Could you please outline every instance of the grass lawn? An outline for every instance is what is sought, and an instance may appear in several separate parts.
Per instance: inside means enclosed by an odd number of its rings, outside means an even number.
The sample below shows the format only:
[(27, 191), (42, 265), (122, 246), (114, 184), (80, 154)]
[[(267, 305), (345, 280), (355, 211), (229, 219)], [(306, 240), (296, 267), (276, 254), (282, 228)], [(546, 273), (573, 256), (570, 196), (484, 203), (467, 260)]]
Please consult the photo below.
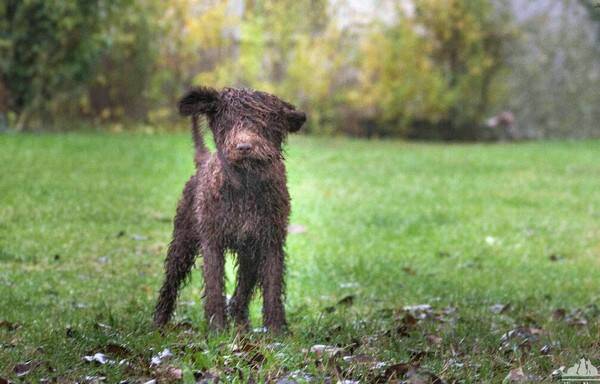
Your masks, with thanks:
[[(171, 220), (182, 186), (193, 170), (191, 141), (188, 135), (70, 134), (66, 135), (2, 135), (0, 143), (0, 382), (36, 382), (43, 378), (60, 382), (145, 382), (157, 377), (159, 383), (180, 380), (190, 383), (217, 376), (224, 382), (344, 382), (384, 382), (410, 378), (413, 383), (434, 381), (436, 376), (447, 382), (500, 382), (509, 375), (545, 382), (559, 366), (571, 366), (583, 355), (600, 366), (600, 142), (551, 142), (493, 145), (451, 145), (293, 137), (288, 146), (289, 187), (293, 198), (291, 222), (306, 230), (288, 236), (287, 308), (290, 333), (276, 337), (256, 331), (246, 335), (206, 333), (201, 304), (202, 279), (197, 267), (181, 296), (173, 325), (163, 334), (151, 329), (151, 314), (162, 275), (162, 264), (172, 228)], [(174, 355), (151, 367), (151, 359), (167, 348)], [(251, 306), (254, 327), (260, 326), (260, 299)], [(115, 363), (87, 362), (83, 357), (101, 353)], [(232, 292), (233, 263), (229, 263), (228, 291)]]

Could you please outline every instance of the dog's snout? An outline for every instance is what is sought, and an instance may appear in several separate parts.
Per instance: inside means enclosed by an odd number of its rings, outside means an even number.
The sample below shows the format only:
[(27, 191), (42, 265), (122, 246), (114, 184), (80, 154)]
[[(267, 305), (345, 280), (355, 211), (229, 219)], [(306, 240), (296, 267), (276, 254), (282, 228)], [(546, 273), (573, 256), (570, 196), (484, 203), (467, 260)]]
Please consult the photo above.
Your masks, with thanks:
[(252, 149), (252, 145), (249, 143), (239, 143), (241, 144), (237, 144), (236, 148), (237, 150), (242, 152), (246, 152)]

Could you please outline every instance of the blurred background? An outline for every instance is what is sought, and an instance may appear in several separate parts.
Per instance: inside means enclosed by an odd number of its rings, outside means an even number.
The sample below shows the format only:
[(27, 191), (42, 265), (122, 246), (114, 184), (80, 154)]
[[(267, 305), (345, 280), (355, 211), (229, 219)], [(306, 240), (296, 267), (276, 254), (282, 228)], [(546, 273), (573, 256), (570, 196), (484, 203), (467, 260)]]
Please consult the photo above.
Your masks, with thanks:
[(397, 137), (444, 140), (507, 140), (558, 137), (600, 137), (600, 2), (593, 0), (238, 0), (223, 1), (199, 0), (3, 0), (0, 4), (0, 130), (27, 131), (103, 130), (112, 131), (134, 130), (155, 131), (184, 129), (184, 124), (174, 115), (177, 98), (191, 85), (250, 87), (275, 93), (307, 111), (310, 117), (306, 132), (315, 135), (339, 134), (363, 137)]

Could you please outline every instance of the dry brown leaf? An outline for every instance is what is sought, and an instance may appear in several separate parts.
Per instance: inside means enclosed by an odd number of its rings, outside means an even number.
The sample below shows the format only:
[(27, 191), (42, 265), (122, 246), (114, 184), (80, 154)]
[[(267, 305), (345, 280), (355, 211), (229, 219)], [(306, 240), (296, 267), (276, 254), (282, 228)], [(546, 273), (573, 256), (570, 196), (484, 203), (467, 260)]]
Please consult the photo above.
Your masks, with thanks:
[(495, 314), (501, 314), (506, 312), (510, 309), (511, 305), (510, 303), (504, 304), (503, 304), (497, 303), (499, 304), (495, 304), (489, 307), (490, 311)]
[(426, 338), (427, 342), (431, 345), (439, 346), (442, 342), (443, 341), (442, 337), (432, 334), (430, 334), (426, 336)]
[(22, 377), (27, 375), (38, 367), (44, 363), (40, 361), (31, 360), (24, 363), (18, 363), (14, 366), (13, 371), (17, 377)]
[(527, 375), (526, 375), (521, 367), (513, 369), (508, 373), (508, 374), (503, 381), (503, 384), (516, 383), (525, 383), (529, 382), (529, 379)]
[(557, 308), (552, 312), (552, 316), (553, 320), (561, 320), (565, 318), (566, 316), (566, 310), (563, 308)]
[(385, 382), (388, 382), (393, 379), (402, 379), (409, 371), (415, 369), (412, 365), (408, 363), (398, 363), (390, 366), (384, 371)]
[(354, 295), (348, 295), (339, 300), (337, 304), (340, 305), (349, 306), (353, 305), (355, 297)]
[(8, 320), (0, 320), (0, 327), (9, 331), (13, 331), (19, 328), (20, 326), (19, 324), (7, 321)]
[(130, 349), (122, 345), (114, 343), (109, 343), (103, 348), (104, 352), (113, 356), (123, 358), (128, 356), (132, 353)]
[(183, 372), (181, 368), (173, 367), (174, 366), (169, 366), (162, 370), (161, 371), (162, 375), (167, 379), (174, 380), (181, 380), (183, 377)]

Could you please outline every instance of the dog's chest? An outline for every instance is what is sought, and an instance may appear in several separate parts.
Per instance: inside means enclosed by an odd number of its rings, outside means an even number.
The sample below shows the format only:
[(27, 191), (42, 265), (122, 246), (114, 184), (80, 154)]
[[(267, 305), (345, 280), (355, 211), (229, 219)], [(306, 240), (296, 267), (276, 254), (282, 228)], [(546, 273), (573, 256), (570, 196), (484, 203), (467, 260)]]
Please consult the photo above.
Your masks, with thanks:
[(277, 188), (273, 184), (263, 186), (254, 186), (250, 188), (230, 188), (224, 187), (220, 192), (217, 200), (210, 203), (216, 205), (215, 209), (207, 219), (228, 239), (234, 242), (269, 237), (284, 230), (289, 212), (289, 197), (285, 188)]

